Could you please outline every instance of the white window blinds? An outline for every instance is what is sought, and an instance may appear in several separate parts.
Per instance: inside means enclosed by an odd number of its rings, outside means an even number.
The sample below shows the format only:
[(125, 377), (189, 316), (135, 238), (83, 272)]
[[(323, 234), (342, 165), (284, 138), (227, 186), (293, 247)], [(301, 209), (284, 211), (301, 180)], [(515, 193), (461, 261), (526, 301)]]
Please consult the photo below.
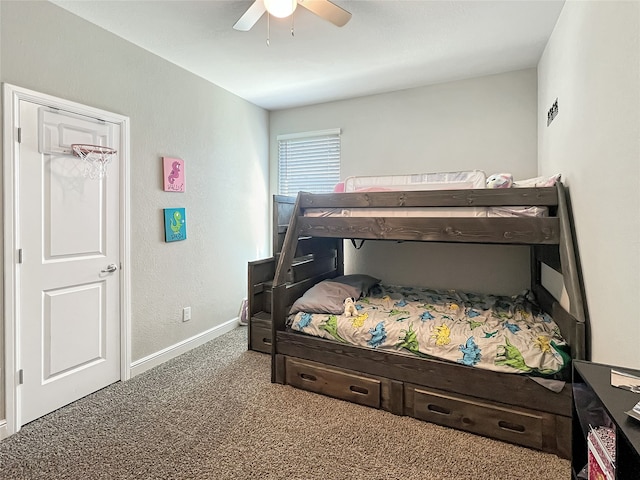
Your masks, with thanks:
[(340, 180), (340, 129), (327, 130), (284, 135), (278, 135), (279, 169), (279, 193), (283, 195), (296, 195), (300, 191), (315, 193), (329, 193), (333, 191), (334, 187)]

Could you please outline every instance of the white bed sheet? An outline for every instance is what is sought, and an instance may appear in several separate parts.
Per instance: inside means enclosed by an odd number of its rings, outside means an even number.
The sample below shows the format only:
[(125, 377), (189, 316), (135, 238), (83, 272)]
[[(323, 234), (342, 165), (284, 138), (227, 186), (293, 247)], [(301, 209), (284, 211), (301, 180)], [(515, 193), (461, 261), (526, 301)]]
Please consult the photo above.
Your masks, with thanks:
[[(348, 177), (343, 184), (345, 193), (358, 192), (403, 191), (425, 191), (467, 189), (484, 189), (486, 185), (486, 173), (480, 170), (426, 173), (420, 174), (377, 176), (356, 176)], [(548, 216), (548, 209), (544, 207), (518, 207), (502, 206), (500, 207), (460, 207), (452, 208), (442, 207), (402, 208), (357, 208), (345, 209), (337, 208), (327, 209), (311, 208), (305, 210), (305, 216), (314, 217), (487, 217), (499, 217)]]

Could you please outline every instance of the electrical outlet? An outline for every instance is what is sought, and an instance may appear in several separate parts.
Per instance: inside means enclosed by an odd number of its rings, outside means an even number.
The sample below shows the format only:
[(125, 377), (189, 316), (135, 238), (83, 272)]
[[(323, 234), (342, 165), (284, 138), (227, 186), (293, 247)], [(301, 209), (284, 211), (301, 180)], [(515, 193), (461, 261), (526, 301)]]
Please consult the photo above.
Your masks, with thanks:
[(191, 318), (191, 307), (185, 307), (183, 308), (183, 312), (182, 321), (184, 322), (189, 321)]

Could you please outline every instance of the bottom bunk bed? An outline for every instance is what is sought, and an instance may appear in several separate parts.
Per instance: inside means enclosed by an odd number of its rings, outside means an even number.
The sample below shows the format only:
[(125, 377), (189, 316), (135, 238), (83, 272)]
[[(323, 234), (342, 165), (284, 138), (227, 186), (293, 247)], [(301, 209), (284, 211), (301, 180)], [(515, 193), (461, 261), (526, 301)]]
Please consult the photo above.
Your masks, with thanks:
[[(315, 271), (307, 265), (299, 272), (292, 265), (301, 231), (305, 231), (300, 196), (298, 202), (299, 215), (292, 218), (276, 273), (272, 293), (272, 381), (384, 410), (571, 458), (572, 387), (570, 381), (570, 360), (586, 358), (584, 307), (576, 260), (566, 217), (566, 204), (550, 205), (553, 213), (560, 209), (555, 226), (563, 233), (549, 244), (530, 243), (532, 272), (531, 292), (508, 306), (505, 298), (399, 287), (361, 284), (364, 276), (343, 276), (342, 253), (342, 231), (329, 238), (316, 238), (318, 258), (335, 258), (334, 268)], [(567, 311), (541, 284), (541, 263), (563, 273), (572, 306)], [(361, 299), (355, 305), (356, 310), (346, 317), (342, 303), (344, 295)], [(520, 343), (523, 332), (532, 338), (528, 347)], [(341, 282), (356, 291), (336, 288)], [(446, 350), (447, 354), (438, 359), (439, 350)], [(454, 339), (454, 333), (461, 333), (461, 339)]]
[[(275, 381), (368, 406), (521, 445), (553, 453), (570, 459), (571, 439), (571, 410), (572, 394), (569, 374), (571, 350), (567, 343), (572, 328), (574, 347), (582, 335), (580, 324), (571, 325), (569, 317), (563, 333), (555, 332), (535, 336), (541, 345), (547, 345), (558, 354), (549, 353), (553, 367), (531, 368), (531, 362), (507, 339), (495, 355), (506, 369), (518, 369), (522, 373), (508, 373), (483, 369), (464, 364), (476, 361), (479, 346), (500, 328), (521, 328), (522, 321), (490, 319), (491, 328), (475, 327), (482, 331), (474, 346), (469, 341), (454, 343), (450, 350), (460, 361), (441, 360), (421, 353), (417, 348), (419, 335), (426, 336), (427, 342), (436, 347), (438, 341), (446, 342), (451, 330), (443, 332), (442, 326), (451, 321), (439, 323), (431, 335), (412, 331), (411, 322), (406, 320), (397, 322), (400, 333), (397, 342), (387, 333), (395, 347), (388, 350), (349, 344), (337, 324), (338, 318), (351, 324), (361, 322), (358, 318), (320, 314), (306, 326), (302, 327), (312, 315), (300, 312), (292, 320), (291, 327), (276, 332)], [(379, 321), (374, 327), (364, 324), (361, 330), (370, 343), (386, 340)], [(315, 329), (334, 339), (315, 337), (300, 331)], [(390, 303), (391, 314), (411, 310), (411, 306), (394, 308)], [(557, 303), (551, 303), (557, 319), (564, 315)], [(542, 376), (545, 370), (553, 371), (554, 375)], [(389, 303), (389, 299), (377, 298), (380, 303)], [(364, 302), (376, 301), (365, 296)]]

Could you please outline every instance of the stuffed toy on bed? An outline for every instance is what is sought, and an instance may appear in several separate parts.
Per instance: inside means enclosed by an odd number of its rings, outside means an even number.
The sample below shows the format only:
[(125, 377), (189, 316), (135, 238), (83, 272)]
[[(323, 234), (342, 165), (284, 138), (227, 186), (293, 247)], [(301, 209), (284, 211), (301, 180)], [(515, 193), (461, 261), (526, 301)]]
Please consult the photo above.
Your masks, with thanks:
[(513, 178), (512, 174), (508, 173), (501, 173), (499, 174), (494, 174), (489, 177), (486, 182), (486, 188), (510, 188), (513, 184)]
[(357, 309), (354, 303), (354, 299), (349, 297), (347, 297), (344, 301), (344, 316), (348, 317), (353, 316), (355, 316), (354, 317), (358, 315)]

